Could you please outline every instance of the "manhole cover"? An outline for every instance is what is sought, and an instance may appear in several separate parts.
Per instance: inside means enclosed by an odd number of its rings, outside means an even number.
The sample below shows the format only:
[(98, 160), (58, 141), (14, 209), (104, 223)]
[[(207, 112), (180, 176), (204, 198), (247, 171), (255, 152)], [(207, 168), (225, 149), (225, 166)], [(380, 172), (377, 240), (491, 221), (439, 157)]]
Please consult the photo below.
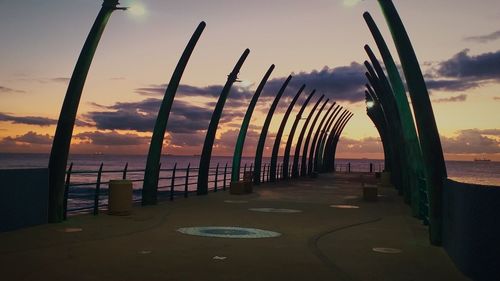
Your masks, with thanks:
[(383, 248), (380, 247), (376, 248), (371, 249), (375, 252), (390, 254), (397, 254), (402, 252), (402, 250), (394, 248)]
[(223, 227), (208, 226), (210, 227), (193, 227), (181, 228), (176, 230), (184, 234), (200, 236), (212, 237), (229, 238), (263, 238), (276, 237), (282, 235), (279, 233), (271, 231), (252, 228), (232, 227), (229, 226)]
[(289, 209), (269, 208), (251, 208), (248, 210), (253, 211), (260, 212), (277, 213), (299, 213), (303, 211), (299, 210)]
[(248, 203), (248, 201), (242, 200), (226, 200), (223, 202), (228, 203), (233, 203), (237, 204)]
[(361, 207), (354, 205), (331, 205), (329, 206), (333, 208), (344, 209), (358, 209)]
[(82, 228), (65, 228), (61, 230), (63, 231), (62, 232), (68, 233), (72, 233), (84, 231), (83, 230)]

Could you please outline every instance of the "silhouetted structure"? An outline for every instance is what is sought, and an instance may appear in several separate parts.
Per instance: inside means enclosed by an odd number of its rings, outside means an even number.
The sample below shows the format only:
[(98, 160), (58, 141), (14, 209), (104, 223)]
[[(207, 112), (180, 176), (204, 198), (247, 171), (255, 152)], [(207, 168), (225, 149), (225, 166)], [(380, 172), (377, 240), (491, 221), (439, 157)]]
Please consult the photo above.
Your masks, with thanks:
[[(304, 144), (301, 161), (300, 174), (302, 177), (307, 175), (307, 163), (308, 149), (310, 141), (311, 136), (314, 129), (317, 121), (326, 105), (329, 101), (329, 99), (326, 99), (325, 101), (318, 111), (308, 131)], [(332, 106), (335, 104), (333, 102)]]
[(246, 49), (243, 53), (230, 74), (229, 75), (226, 83), (221, 92), (221, 94), (215, 107), (206, 135), (201, 155), (198, 173), (197, 192), (198, 195), (205, 195), (208, 191), (208, 177), (212, 150), (218, 125), (227, 97), (233, 84), (237, 79), (239, 71), (251, 50)]
[(276, 169), (278, 154), (282, 136), (288, 119), (292, 111), (294, 106), (305, 87), (303, 84), (292, 100), (287, 109), (284, 115), (277, 133), (276, 135), (272, 152), (270, 168), (270, 181), (275, 183), (276, 179), (276, 174), (277, 170)]
[(70, 80), (60, 114), (51, 150), (49, 165), (49, 200), (48, 209), (49, 222), (60, 222), (63, 220), (64, 200), (64, 194), (65, 190), (64, 185), (65, 175), (71, 140), (77, 112), (81, 96), (88, 72), (97, 47), (106, 25), (113, 11), (120, 9), (126, 9), (117, 7), (119, 3), (118, 0), (104, 0), (101, 8), (82, 49)]
[(240, 129), (235, 147), (232, 164), (231, 182), (239, 181), (240, 170), (241, 158), (244, 144), (249, 124), (255, 107), (259, 97), (266, 83), (275, 67), (273, 63), (270, 67), (262, 79), (248, 107)]
[(282, 178), (284, 179), (288, 179), (289, 177), (289, 168), (288, 170), (289, 164), (290, 152), (296, 129), (304, 111), (311, 99), (314, 95), (315, 94), (315, 90), (313, 90), (305, 100), (296, 116), (296, 117), (292, 126), (287, 140), (283, 158), (283, 167)]
[(157, 198), (158, 178), (160, 161), (164, 137), (165, 132), (172, 106), (179, 84), (190, 57), (206, 25), (205, 22), (201, 22), (198, 26), (187, 45), (176, 67), (167, 87), (158, 113), (149, 148), (144, 176), (144, 180), (142, 192), (142, 204), (146, 205), (157, 204)]
[(259, 139), (257, 147), (256, 152), (254, 163), (254, 181), (253, 179), (254, 184), (260, 184), (261, 169), (263, 153), (266, 139), (269, 127), (276, 108), (278, 104), (280, 99), (289, 83), (292, 78), (291, 74), (285, 81), (276, 96), (269, 110), (263, 125)]

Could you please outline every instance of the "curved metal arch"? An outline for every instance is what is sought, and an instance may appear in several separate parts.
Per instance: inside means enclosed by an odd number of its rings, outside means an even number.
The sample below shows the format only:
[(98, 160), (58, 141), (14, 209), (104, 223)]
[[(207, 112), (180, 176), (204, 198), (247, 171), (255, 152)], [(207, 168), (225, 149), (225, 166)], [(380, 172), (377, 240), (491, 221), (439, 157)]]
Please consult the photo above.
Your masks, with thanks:
[(233, 156), (231, 178), (231, 182), (239, 181), (241, 160), (243, 149), (244, 144), (249, 124), (254, 110), (259, 97), (266, 83), (275, 67), (274, 63), (269, 68), (265, 74), (256, 90), (248, 107), (244, 118), (242, 122), (240, 130), (235, 147)]
[[(404, 187), (407, 187), (405, 194), (405, 201), (412, 204), (411, 205), (413, 216), (418, 217), (420, 210), (419, 205), (420, 205), (418, 185), (419, 179), (419, 174), (416, 163), (419, 160), (414, 156), (413, 149), (411, 146), (411, 136), (409, 133), (405, 133), (405, 128), (406, 124), (401, 116), (401, 111), (396, 96), (384, 72), (380, 63), (368, 45), (365, 45), (365, 50), (380, 80), (382, 85), (387, 92), (387, 98), (392, 105), (393, 110), (397, 111), (393, 114), (396, 116), (395, 121), (396, 121), (400, 131), (399, 135), (402, 140), (402, 145), (401, 149), (405, 150), (405, 156), (402, 160), (405, 167), (402, 171)], [(413, 122), (413, 119), (408, 121)]]
[(263, 125), (259, 139), (257, 147), (256, 152), (254, 163), (254, 184), (260, 184), (261, 168), (262, 162), (263, 152), (268, 131), (271, 121), (277, 106), (285, 90), (289, 83), (292, 78), (291, 74), (285, 81), (280, 89), (273, 102), (269, 110)]
[[(306, 85), (302, 85), (292, 100), (287, 109), (284, 115), (277, 133), (275, 139), (273, 147), (271, 160), (270, 171), (270, 182), (276, 182), (276, 168), (279, 149), (282, 137), (286, 124), (295, 104), (303, 91)], [(285, 166), (284, 169), (288, 169)]]
[(296, 116), (295, 120), (290, 131), (287, 141), (284, 153), (283, 162), (283, 179), (288, 179), (289, 177), (289, 170), (288, 172), (290, 153), (292, 144), (296, 129), (304, 111), (311, 99), (314, 95), (315, 94), (315, 90), (313, 90), (305, 100)]
[(332, 156), (331, 156), (333, 160), (333, 165), (335, 162), (335, 158), (337, 146), (340, 139), (340, 137), (345, 127), (350, 120), (354, 114), (352, 113), (350, 113), (345, 119), (343, 123), (341, 125), (334, 139), (333, 146), (333, 150)]
[(309, 123), (315, 111), (324, 97), (324, 95), (321, 95), (321, 96), (315, 104), (308, 115), (299, 135), (296, 145), (292, 167), (292, 177), (295, 177), (294, 178), (299, 176), (299, 171), (298, 166), (300, 154), (300, 149), (302, 144), (303, 138), (307, 129)]
[(318, 111), (308, 131), (304, 145), (302, 154), (300, 172), (300, 176), (306, 176), (307, 174), (307, 163), (308, 149), (311, 136), (318, 119), (326, 105), (329, 101), (328, 97)]
[(85, 82), (96, 50), (107, 23), (113, 11), (119, 9), (117, 0), (104, 0), (101, 8), (94, 22), (83, 46), (70, 79), (58, 120), (50, 155), (48, 167), (49, 175), (48, 221), (53, 223), (63, 221), (64, 217), (64, 195), (65, 189), (64, 185), (68, 158), (73, 130), (80, 101)]
[[(369, 13), (365, 12), (363, 16), (377, 45), (378, 48), (384, 62), (398, 107), (403, 125), (403, 132), (409, 148), (409, 157), (413, 158), (410, 162), (417, 178), (426, 178), (426, 172), (419, 140), (415, 126), (413, 116), (408, 101), (405, 88), (396, 65), (384, 39), (375, 22)], [(420, 201), (420, 193), (412, 192), (412, 200), (416, 201)], [(420, 185), (418, 189), (423, 189), (427, 194), (428, 186), (421, 186)], [(413, 214), (421, 212), (415, 208), (413, 208)], [(419, 182), (418, 179), (415, 183)]]
[(414, 50), (408, 35), (400, 17), (392, 1), (388, 0), (378, 0), (390, 29), (405, 75), (410, 95), (417, 125), (418, 133), (428, 181), (428, 185), (430, 188), (429, 196), (430, 212), (430, 239), (432, 244), (439, 245), (442, 243), (442, 201), (443, 179), (447, 177), (447, 173), (439, 134), (426, 85)]
[(324, 162), (323, 164), (324, 156), (324, 151), (326, 147), (326, 140), (329, 135), (329, 133), (338, 115), (341, 111), (343, 107), (339, 105), (336, 109), (336, 111), (334, 115), (330, 118), (325, 126), (324, 130), (321, 132), (317, 145), (314, 162), (314, 171), (317, 172), (324, 172)]
[(333, 102), (329, 109), (328, 109), (326, 113), (321, 120), (319, 125), (314, 135), (314, 136), (309, 153), (307, 175), (311, 176), (313, 171), (314, 166), (313, 168), (314, 155), (316, 147), (316, 145), (319, 135), (320, 131), (323, 129), (323, 126), (326, 120), (330, 115), (331, 110), (332, 110), (336, 103), (337, 102)]
[[(375, 100), (367, 90), (365, 90), (365, 98), (367, 106), (367, 114), (372, 121), (379, 134), (382, 143), (384, 154), (384, 168), (389, 170), (391, 165), (390, 162), (390, 151), (385, 124), (376, 111), (380, 110), (379, 106)], [(371, 107), (368, 107), (368, 101), (373, 103)]]
[(229, 75), (226, 83), (221, 92), (221, 94), (216, 105), (206, 134), (199, 165), (197, 185), (197, 195), (206, 195), (208, 192), (208, 176), (212, 150), (218, 125), (226, 99), (234, 82), (236, 81), (239, 71), (251, 50), (246, 49), (241, 56)]
[(179, 84), (190, 57), (206, 25), (206, 22), (201, 22), (193, 34), (179, 60), (166, 89), (157, 117), (152, 135), (147, 158), (142, 191), (142, 205), (151, 205), (157, 203), (157, 199), (158, 177), (159, 173), (158, 169), (162, 151), (164, 136), (172, 106)]
[(327, 141), (326, 147), (323, 158), (326, 159), (326, 164), (324, 165), (328, 168), (325, 169), (329, 172), (330, 172), (334, 170), (334, 160), (332, 156), (330, 155), (333, 155), (333, 148), (335, 136), (338, 130), (344, 119), (349, 114), (348, 110), (344, 110), (337, 120), (336, 120), (334, 125), (330, 132), (330, 134)]

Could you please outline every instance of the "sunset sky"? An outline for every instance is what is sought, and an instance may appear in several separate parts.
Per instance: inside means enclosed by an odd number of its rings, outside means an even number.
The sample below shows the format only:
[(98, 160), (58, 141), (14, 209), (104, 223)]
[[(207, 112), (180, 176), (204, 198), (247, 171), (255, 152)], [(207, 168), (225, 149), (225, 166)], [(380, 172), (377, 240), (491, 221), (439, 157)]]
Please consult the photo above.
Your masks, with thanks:
[[(338, 149), (338, 158), (383, 158), (382, 148), (377, 132), (366, 114), (364, 100), (365, 69), (362, 63), (367, 57), (363, 49), (365, 43), (377, 49), (362, 17), (363, 11), (369, 11), (377, 23), (396, 58), (397, 53), (376, 0), (264, 0), (243, 1), (235, 0), (131, 1), (121, 0), (122, 6), (132, 6), (131, 10), (114, 12), (105, 30), (91, 67), (79, 107), (77, 124), (74, 131), (71, 153), (147, 154), (148, 143), (162, 96), (183, 49), (200, 21), (205, 21), (207, 26), (193, 53), (182, 79), (168, 124), (166, 142), (163, 153), (186, 155), (199, 154), (214, 105), (230, 71), (246, 47), (251, 51), (228, 98), (217, 136), (214, 155), (232, 155), (241, 121), (255, 88), (270, 65), (275, 64), (276, 68), (264, 90), (252, 119), (244, 154), (253, 156), (261, 126), (273, 97), (288, 74), (294, 75), (272, 123), (266, 151), (270, 155), (274, 136), (288, 103), (301, 85), (306, 84), (306, 94), (317, 89), (317, 94), (305, 112), (305, 116), (321, 93), (353, 112), (354, 116), (346, 127)], [(453, 160), (469, 160), (485, 157), (500, 162), (500, 0), (460, 0), (422, 1), (394, 0), (411, 38), (428, 84), (446, 159)], [(55, 127), (69, 79), (84, 41), (100, 8), (101, 0), (0, 0), (0, 152), (49, 152)], [(293, 117), (289, 119), (282, 144), (284, 148)]]

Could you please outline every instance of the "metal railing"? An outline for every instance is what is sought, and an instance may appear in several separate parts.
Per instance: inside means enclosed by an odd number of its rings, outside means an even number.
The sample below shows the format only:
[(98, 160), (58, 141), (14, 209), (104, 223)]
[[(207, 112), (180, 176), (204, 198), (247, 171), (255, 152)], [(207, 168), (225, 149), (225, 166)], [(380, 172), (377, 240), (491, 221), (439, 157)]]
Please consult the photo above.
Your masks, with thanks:
[[(101, 163), (98, 170), (73, 170), (73, 163), (71, 163), (66, 173), (64, 209), (64, 216), (66, 219), (67, 214), (74, 214), (91, 212), (95, 215), (99, 215), (99, 210), (107, 207), (109, 181), (118, 178), (130, 180), (133, 184), (133, 201), (137, 203), (141, 201), (141, 194), (144, 171), (144, 169), (129, 169), (127, 162), (123, 169), (105, 170), (105, 164)], [(198, 172), (199, 167), (191, 167), (190, 163), (184, 168), (179, 168), (176, 162), (173, 167), (168, 169), (159, 167), (158, 190), (158, 199), (171, 201), (178, 197), (182, 197), (187, 198), (192, 193), (196, 192)], [(224, 191), (228, 188), (231, 176), (231, 168), (226, 162), (223, 166), (219, 163), (214, 167), (210, 167), (209, 178), (209, 191), (216, 192), (220, 189)], [(261, 172), (262, 182), (269, 182), (270, 164), (266, 163), (262, 167)], [(253, 172), (253, 162), (250, 165), (244, 164), (240, 171), (240, 179), (248, 171)], [(282, 174), (280, 171), (278, 179), (281, 179)], [(281, 170), (281, 164), (276, 169)]]
[(349, 162), (347, 163), (335, 164), (335, 172), (344, 172), (348, 173), (355, 172), (367, 172), (371, 173), (378, 172), (382, 172), (384, 169), (384, 165), (380, 163), (377, 166), (373, 163), (353, 163)]

